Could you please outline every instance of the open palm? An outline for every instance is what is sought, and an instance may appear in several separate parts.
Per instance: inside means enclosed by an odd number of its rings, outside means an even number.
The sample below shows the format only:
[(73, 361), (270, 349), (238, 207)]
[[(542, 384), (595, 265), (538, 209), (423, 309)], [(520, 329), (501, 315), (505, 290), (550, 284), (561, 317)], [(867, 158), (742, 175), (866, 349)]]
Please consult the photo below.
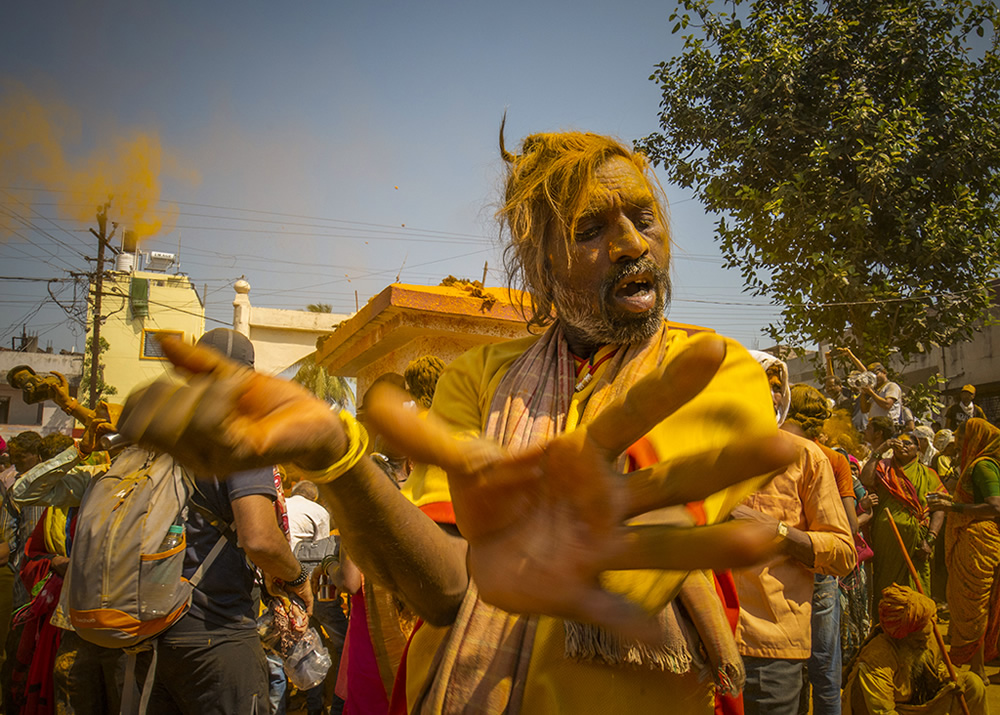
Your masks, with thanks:
[(779, 435), (747, 441), (623, 475), (616, 466), (619, 456), (633, 443), (700, 392), (718, 370), (724, 356), (724, 343), (714, 338), (693, 343), (667, 365), (644, 378), (594, 420), (543, 445), (512, 453), (486, 440), (464, 441), (453, 438), (444, 425), (400, 408), (398, 398), (376, 392), (368, 415), (379, 431), (416, 460), (440, 466), (446, 471), (457, 522), (469, 545), (469, 567), (483, 600), (511, 612), (540, 613), (603, 625), (633, 637), (655, 640), (658, 630), (646, 609), (621, 595), (630, 582), (630, 575), (612, 571), (643, 569), (668, 570), (658, 580), (657, 597), (665, 603), (680, 588), (686, 570), (746, 566), (763, 558), (774, 545), (775, 531), (757, 524), (734, 523), (694, 528), (686, 510), (679, 505), (699, 500), (738, 482), (779, 469), (795, 457), (795, 448)]

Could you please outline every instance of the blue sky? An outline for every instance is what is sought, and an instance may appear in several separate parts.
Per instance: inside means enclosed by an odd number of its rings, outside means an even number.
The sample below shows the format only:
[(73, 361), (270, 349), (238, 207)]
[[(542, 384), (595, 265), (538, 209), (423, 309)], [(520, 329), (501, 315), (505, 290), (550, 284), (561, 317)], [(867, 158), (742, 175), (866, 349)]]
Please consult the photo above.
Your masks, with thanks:
[[(200, 287), (207, 285), (207, 328), (232, 321), (232, 282), (245, 274), (255, 306), (297, 308), (316, 302), (331, 303), (336, 312), (353, 312), (356, 290), (362, 303), (400, 275), (402, 282), (436, 284), (448, 274), (479, 279), (488, 260), (490, 285), (504, 283), (493, 213), (501, 169), (496, 130), (506, 108), (508, 145), (533, 132), (576, 128), (633, 140), (656, 129), (658, 90), (648, 78), (656, 63), (680, 51), (681, 39), (670, 34), (671, 2), (449, 2), (147, 3), (94, 1), (9, 4), (0, 34), (0, 100), (15, 82), (48, 103), (65, 105), (79, 134), (68, 138), (65, 149), (70, 156), (89, 154), (115, 137), (140, 132), (158, 135), (166, 162), (160, 204), (177, 211), (173, 229), (146, 241), (143, 249), (180, 252), (180, 267)], [(714, 327), (753, 348), (770, 344), (760, 331), (777, 313), (766, 301), (743, 294), (738, 270), (724, 271), (713, 237), (714, 220), (689, 193), (667, 184), (675, 243), (673, 319)], [(0, 177), (0, 212), (14, 210), (28, 222), (14, 235), (0, 236), (0, 276), (60, 277), (85, 269), (95, 249), (88, 222), (67, 218), (56, 204), (67, 199), (56, 184), (43, 188), (9, 167)], [(47, 296), (45, 284), (0, 279), (0, 344), (7, 348), (23, 322), (56, 350), (83, 346), (82, 332)], [(53, 284), (64, 304), (73, 296), (70, 283)]]

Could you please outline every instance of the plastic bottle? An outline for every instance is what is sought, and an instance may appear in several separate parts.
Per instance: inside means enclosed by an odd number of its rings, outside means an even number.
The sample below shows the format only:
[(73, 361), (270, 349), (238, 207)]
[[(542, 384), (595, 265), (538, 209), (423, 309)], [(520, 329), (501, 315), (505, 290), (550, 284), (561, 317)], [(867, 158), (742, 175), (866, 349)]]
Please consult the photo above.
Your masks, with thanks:
[[(181, 575), (179, 569), (182, 563), (171, 557), (143, 561), (140, 577), (140, 608), (146, 617), (161, 617), (167, 615), (175, 606), (175, 590)], [(157, 551), (161, 554), (171, 550), (181, 544), (184, 538), (184, 523), (172, 523)]]
[(170, 526), (164, 539), (159, 548), (159, 552), (165, 552), (175, 547), (181, 543), (183, 539), (184, 527), (183, 523), (175, 523)]

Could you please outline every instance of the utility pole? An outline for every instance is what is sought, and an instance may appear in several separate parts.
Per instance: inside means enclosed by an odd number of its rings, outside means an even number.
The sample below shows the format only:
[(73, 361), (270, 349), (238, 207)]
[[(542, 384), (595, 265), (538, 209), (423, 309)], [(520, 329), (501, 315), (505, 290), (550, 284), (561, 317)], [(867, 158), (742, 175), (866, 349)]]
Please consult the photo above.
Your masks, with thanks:
[(90, 409), (96, 409), (98, 400), (98, 380), (100, 373), (100, 332), (102, 321), (102, 300), (104, 273), (104, 263), (105, 249), (114, 233), (114, 227), (111, 234), (107, 235), (107, 213), (110, 207), (110, 200), (99, 208), (96, 215), (99, 232), (89, 229), (92, 234), (98, 239), (98, 248), (95, 278), (94, 282), (95, 290), (93, 309), (93, 328), (91, 342), (90, 363), (89, 405)]

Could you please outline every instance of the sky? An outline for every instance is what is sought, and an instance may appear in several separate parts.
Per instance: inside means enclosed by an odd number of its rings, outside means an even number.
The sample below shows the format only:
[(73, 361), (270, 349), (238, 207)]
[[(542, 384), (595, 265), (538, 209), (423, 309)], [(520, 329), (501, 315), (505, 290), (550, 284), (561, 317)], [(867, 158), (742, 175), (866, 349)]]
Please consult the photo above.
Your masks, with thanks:
[[(670, 32), (673, 3), (648, 0), (528, 2), (226, 2), (71, 1), (9, 4), (0, 33), (0, 346), (9, 348), (23, 328), (56, 350), (83, 349), (84, 329), (75, 318), (85, 293), (71, 275), (93, 270), (96, 197), (113, 194), (111, 216), (144, 234), (140, 249), (179, 253), (179, 267), (206, 297), (206, 329), (232, 323), (233, 282), (245, 275), (253, 306), (299, 309), (316, 302), (348, 314), (393, 281), (436, 286), (447, 275), (480, 280), (488, 262), (487, 285), (505, 285), (495, 212), (502, 171), (496, 136), (505, 110), (508, 148), (534, 132), (573, 129), (613, 135), (628, 143), (657, 129), (659, 90), (648, 78), (658, 63), (680, 52), (682, 40)], [(712, 327), (751, 348), (771, 345), (763, 330), (779, 312), (764, 299), (744, 293), (738, 269), (726, 269), (713, 237), (716, 220), (690, 192), (661, 181), (668, 197), (674, 244), (672, 320)]]

